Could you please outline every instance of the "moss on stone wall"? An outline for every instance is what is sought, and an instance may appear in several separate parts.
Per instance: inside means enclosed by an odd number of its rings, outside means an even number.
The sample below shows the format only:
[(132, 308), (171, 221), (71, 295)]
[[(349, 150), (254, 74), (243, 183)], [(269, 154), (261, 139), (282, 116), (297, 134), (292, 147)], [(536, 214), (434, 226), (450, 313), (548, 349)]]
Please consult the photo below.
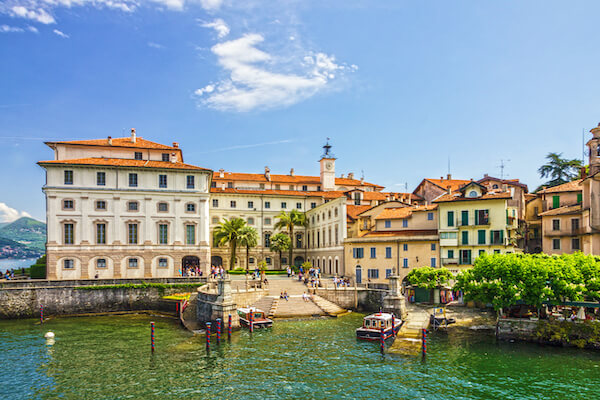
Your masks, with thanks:
[(566, 344), (575, 346), (581, 348), (595, 348), (600, 349), (600, 323), (595, 321), (586, 321), (577, 323), (570, 321), (539, 321), (535, 330), (535, 336), (541, 342), (560, 345)]

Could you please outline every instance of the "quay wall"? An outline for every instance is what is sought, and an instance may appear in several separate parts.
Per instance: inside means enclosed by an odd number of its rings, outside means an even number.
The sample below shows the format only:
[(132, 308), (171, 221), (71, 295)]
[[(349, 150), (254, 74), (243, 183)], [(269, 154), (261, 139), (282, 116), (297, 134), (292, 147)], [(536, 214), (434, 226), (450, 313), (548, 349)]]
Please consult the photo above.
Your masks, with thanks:
[(332, 302), (343, 308), (356, 310), (357, 309), (368, 311), (377, 311), (384, 306), (383, 301), (384, 297), (388, 294), (388, 290), (366, 288), (360, 287), (356, 288), (352, 287), (342, 287), (340, 288), (319, 288), (313, 289), (315, 294)]
[(198, 283), (204, 281), (197, 279), (174, 279), (163, 278), (157, 279), (132, 280), (134, 279), (118, 280), (41, 281), (13, 282), (3, 282), (0, 288), (0, 319), (29, 318), (38, 318), (40, 314), (40, 306), (43, 306), (45, 316), (123, 311), (149, 310), (174, 311), (172, 302), (161, 300), (162, 296), (187, 290), (180, 287), (170, 288), (150, 287), (136, 288), (111, 287), (91, 290), (80, 288), (84, 286), (95, 286), (152, 283)]
[(214, 322), (219, 317), (224, 321), (228, 318), (228, 314), (232, 314), (233, 324), (234, 328), (239, 326), (236, 308), (249, 306), (268, 294), (268, 290), (259, 288), (250, 288), (246, 290), (238, 290), (229, 292), (230, 299), (224, 299), (223, 295), (219, 294), (217, 290), (211, 291), (199, 290), (196, 300), (196, 315), (198, 323)]
[(497, 321), (497, 337), (501, 340), (518, 340), (556, 346), (585, 348), (589, 349), (600, 350), (600, 322), (596, 321), (561, 321), (535, 320), (502, 318)]

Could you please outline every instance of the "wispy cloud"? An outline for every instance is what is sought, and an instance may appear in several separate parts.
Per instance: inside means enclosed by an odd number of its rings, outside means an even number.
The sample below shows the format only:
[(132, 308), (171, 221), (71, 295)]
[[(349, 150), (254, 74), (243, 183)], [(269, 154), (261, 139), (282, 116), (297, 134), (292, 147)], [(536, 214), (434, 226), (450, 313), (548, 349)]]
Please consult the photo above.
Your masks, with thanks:
[(12, 26), (6, 25), (0, 25), (0, 33), (20, 33), (24, 32), (24, 29), (19, 27)]
[(147, 45), (152, 48), (160, 49), (164, 49), (166, 47), (162, 45), (154, 42), (148, 42)]
[(191, 152), (191, 154), (205, 154), (226, 151), (253, 148), (272, 145), (291, 143), (295, 141), (294, 139), (285, 139), (283, 140), (273, 141), (269, 142), (265, 142), (252, 144), (238, 145), (209, 150), (201, 152)]
[[(282, 63), (279, 58), (259, 49), (258, 45), (265, 41), (261, 34), (246, 34), (240, 38), (216, 44), (210, 50), (216, 55), (219, 65), (227, 72), (228, 77), (217, 82), (209, 84), (195, 91), (196, 95), (200, 97), (200, 104), (218, 110), (244, 112), (253, 110), (287, 106), (297, 103), (325, 89), (331, 81), (335, 79), (337, 74), (355, 70), (357, 67), (337, 63), (335, 57), (322, 53), (309, 53), (304, 55), (299, 63), (292, 65)], [(296, 72), (287, 72), (290, 68), (298, 70)]]
[(207, 10), (216, 10), (220, 8), (223, 3), (223, 0), (200, 0), (200, 3), (203, 8)]
[(211, 28), (215, 30), (217, 34), (218, 38), (223, 38), (229, 34), (230, 30), (229, 26), (227, 25), (223, 19), (217, 18), (211, 22), (207, 22), (199, 20), (198, 21), (200, 22), (201, 26), (207, 28)]
[(47, 10), (41, 5), (35, 5), (36, 1), (33, 0), (31, 9), (22, 5), (17, 5), (13, 6), (9, 9), (8, 14), (14, 17), (24, 18), (44, 24), (52, 24), (56, 23), (56, 22), (53, 16), (49, 14)]
[(0, 222), (12, 222), (22, 217), (31, 217), (31, 215), (24, 211), (19, 211), (13, 208), (2, 202), (0, 202)]
[(57, 29), (54, 29), (53, 32), (54, 33), (58, 36), (66, 39), (70, 37), (70, 36)]

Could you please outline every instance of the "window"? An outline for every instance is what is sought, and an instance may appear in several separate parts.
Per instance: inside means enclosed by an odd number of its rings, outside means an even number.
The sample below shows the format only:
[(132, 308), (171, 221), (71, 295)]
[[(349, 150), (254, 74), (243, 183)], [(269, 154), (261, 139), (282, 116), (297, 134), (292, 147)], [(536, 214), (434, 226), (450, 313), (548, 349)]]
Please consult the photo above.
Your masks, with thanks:
[(249, 264), (254, 264), (255, 261), (254, 257), (249, 257)]
[(486, 232), (485, 230), (478, 230), (478, 244), (485, 244)]
[(74, 260), (70, 259), (67, 259), (63, 260), (63, 268), (66, 269), (73, 269), (74, 267)]
[(393, 270), (391, 269), (387, 269), (385, 270), (386, 274), (386, 279), (387, 279), (393, 274)]
[(271, 219), (270, 217), (266, 217), (265, 219), (264, 217), (264, 224), (267, 225), (271, 225)]
[(217, 224), (219, 222), (219, 218), (217, 217), (213, 217), (212, 219), (212, 223), (215, 224)]
[(469, 215), (468, 211), (461, 211), (461, 224), (462, 226), (466, 226), (469, 225), (468, 220)]
[(436, 258), (434, 257), (433, 256), (430, 260), (430, 264), (432, 265), (429, 265), (433, 268), (436, 268)]
[(448, 250), (447, 253), (447, 257), (450, 259), (454, 258), (454, 250)]
[(216, 183), (217, 182), (213, 181), (211, 183), (211, 188), (216, 188)]
[(129, 224), (128, 225), (128, 244), (137, 244), (138, 242), (138, 224), (136, 223), (131, 223)]
[(475, 191), (470, 191), (468, 195), (468, 197), (475, 198), (473, 197), (478, 197), (478, 193)]
[(296, 209), (298, 210), (302, 209), (302, 203), (298, 202), (296, 204)]
[(308, 191), (308, 189), (307, 185), (302, 185), (302, 191)]
[(74, 204), (73, 200), (63, 200), (63, 209), (68, 210), (72, 210), (74, 208)]
[(159, 224), (159, 244), (168, 244), (168, 225), (166, 224)]
[(129, 181), (129, 187), (137, 187), (138, 185), (138, 177), (137, 173), (131, 173), (128, 175)]
[(408, 227), (408, 220), (406, 219), (402, 219), (402, 227), (404, 228)]
[(552, 222), (552, 229), (553, 231), (557, 231), (560, 230), (560, 220), (558, 219), (553, 219)]
[(573, 218), (572, 220), (571, 218), (571, 223), (572, 231), (574, 234), (578, 233), (579, 228), (580, 224), (579, 223), (579, 219), (575, 218)]
[(558, 195), (554, 195), (556, 196), (552, 196), (552, 208), (559, 208), (560, 206), (560, 196)]
[(467, 233), (466, 231), (461, 233), (461, 244), (464, 245), (468, 245), (468, 231)]
[(186, 225), (186, 244), (189, 245), (194, 245), (196, 244), (195, 233), (195, 225)]
[(427, 216), (427, 220), (433, 220), (434, 218), (434, 213), (432, 212), (428, 212)]
[(368, 269), (367, 274), (368, 272), (368, 278), (373, 279), (378, 279), (379, 277), (379, 270), (377, 269)]
[(134, 159), (138, 160), (142, 160), (142, 152), (135, 152), (134, 155)]
[(385, 220), (384, 223), (384, 227), (387, 228), (391, 228), (391, 220)]
[(404, 258), (403, 261), (403, 268), (407, 268), (409, 267), (408, 262), (408, 258)]
[(106, 244), (106, 224), (104, 223), (100, 223), (96, 224), (96, 244)]
[(253, 201), (248, 201), (247, 205), (249, 209), (253, 209), (254, 208)]
[(247, 221), (248, 225), (254, 225), (254, 218), (252, 217), (248, 217)]
[(270, 240), (271, 234), (269, 233), (265, 233), (264, 236), (264, 246), (266, 247), (270, 247)]
[(159, 204), (158, 202), (158, 211), (161, 212), (168, 212), (168, 203), (164, 202), (160, 202)]
[(475, 210), (475, 225), (488, 225), (489, 223), (489, 210)]
[(317, 206), (316, 202), (311, 202), (311, 209), (317, 208), (315, 207)]
[(195, 212), (196, 210), (196, 205), (193, 203), (190, 203), (186, 204), (186, 211), (189, 212)]
[(447, 226), (452, 227), (450, 226), (454, 226), (454, 212), (452, 211), (448, 211), (447, 214)]
[(286, 209), (287, 205), (286, 202), (281, 202), (281, 207), (282, 209)]
[(485, 255), (485, 250), (479, 250), (478, 253), (479, 256), (483, 255), (484, 253)]
[(317, 187), (317, 191), (321, 191), (321, 187), (319, 184)]
[(498, 249), (494, 249), (493, 253), (495, 254), (499, 254), (502, 252)]
[(167, 175), (161, 174), (159, 176), (159, 188), (167, 188)]
[(578, 238), (574, 238), (571, 240), (571, 244), (572, 250), (580, 250), (580, 239)]
[(361, 197), (360, 192), (355, 192), (354, 195), (354, 204), (357, 205), (361, 205)]
[(403, 251), (408, 251), (408, 244), (404, 243), (406, 244), (403, 244)]
[(73, 183), (73, 171), (71, 170), (65, 170), (64, 173), (64, 184), (67, 185), (72, 185)]
[(459, 253), (459, 263), (464, 265), (465, 264), (471, 264), (471, 250), (460, 250)]
[(390, 247), (386, 247), (385, 250), (385, 257), (389, 259), (392, 258), (392, 248)]
[(138, 211), (138, 202), (136, 201), (129, 201), (127, 204), (128, 211)]
[(235, 200), (231, 200), (230, 203), (230, 208), (236, 208), (236, 202)]
[(297, 248), (301, 249), (303, 246), (302, 239), (302, 235), (300, 234), (296, 234), (296, 248)]
[(95, 206), (96, 210), (106, 210), (106, 201), (100, 200), (98, 201), (96, 201)]
[(271, 257), (266, 257), (266, 258), (265, 260), (268, 265), (271, 265), (272, 264), (272, 260)]
[(289, 190), (295, 190), (295, 189), (294, 185), (289, 185)]
[(437, 244), (433, 243), (431, 245), (431, 251), (435, 251), (436, 249), (436, 245)]
[(552, 248), (555, 250), (560, 250), (561, 246), (560, 239), (556, 238), (552, 240)]
[(443, 239), (457, 239), (457, 232), (441, 232), (440, 234), (440, 238)]
[(260, 189), (265, 189), (265, 184), (264, 183), (260, 183), (259, 186)]
[(67, 223), (65, 224), (64, 225), (64, 244), (73, 244), (74, 242), (74, 225), (71, 223)]
[(169, 267), (168, 266), (168, 259), (166, 258), (159, 258), (158, 263), (158, 267), (163, 268)]
[(218, 204), (218, 199), (214, 199), (213, 198), (212, 203), (213, 208), (217, 208), (219, 203)]
[(96, 268), (101, 269), (105, 268), (107, 267), (106, 260), (107, 259), (101, 258), (100, 258), (96, 260)]
[(105, 186), (106, 182), (106, 176), (105, 172), (97, 172), (97, 186)]
[(275, 187), (276, 190), (280, 190), (281, 189), (280, 184), (276, 184)]
[(364, 257), (364, 249), (362, 248), (353, 248), (353, 256), (355, 259), (359, 259)]
[(195, 177), (192, 175), (188, 175), (186, 178), (186, 185), (187, 189), (194, 189), (195, 187)]
[(501, 230), (492, 230), (494, 231), (490, 231), (490, 244), (497, 245), (495, 244), (500, 244), (500, 245), (504, 244), (503, 235), (503, 231)]
[(265, 201), (264, 204), (264, 208), (266, 209), (270, 209), (270, 203), (269, 201)]
[(162, 160), (163, 162), (167, 162), (170, 161), (170, 154), (168, 153), (162, 153)]
[(376, 249), (375, 247), (371, 247), (370, 250), (370, 258), (376, 258)]
[(136, 258), (129, 258), (128, 261), (128, 267), (131, 268), (138, 268), (138, 259)]

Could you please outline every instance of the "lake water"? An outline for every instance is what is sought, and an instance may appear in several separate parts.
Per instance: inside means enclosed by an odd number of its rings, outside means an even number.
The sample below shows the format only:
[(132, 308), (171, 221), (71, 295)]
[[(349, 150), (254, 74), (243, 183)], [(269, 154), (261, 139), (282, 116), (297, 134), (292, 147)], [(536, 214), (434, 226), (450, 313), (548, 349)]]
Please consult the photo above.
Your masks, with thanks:
[(36, 262), (37, 258), (29, 258), (27, 259), (0, 259), (0, 271), (4, 272), (8, 269), (14, 269), (27, 268)]
[[(231, 341), (216, 346), (214, 337), (210, 353), (205, 352), (205, 337), (193, 336), (179, 327), (173, 320), (145, 315), (51, 319), (42, 326), (36, 320), (0, 321), (0, 398), (7, 399), (321, 399), (356, 398), (381, 399), (593, 399), (600, 397), (600, 355), (593, 352), (517, 343), (496, 343), (492, 336), (466, 332), (453, 334), (431, 333), (426, 362), (419, 357), (381, 356), (377, 343), (360, 342), (355, 339), (354, 328), (361, 323), (362, 315), (352, 314), (341, 318), (283, 322), (277, 321), (272, 329), (256, 331), (252, 336), (247, 330), (235, 332)], [(156, 353), (150, 353), (149, 320), (156, 321)], [(56, 333), (56, 344), (46, 346), (43, 335), (48, 329)]]

